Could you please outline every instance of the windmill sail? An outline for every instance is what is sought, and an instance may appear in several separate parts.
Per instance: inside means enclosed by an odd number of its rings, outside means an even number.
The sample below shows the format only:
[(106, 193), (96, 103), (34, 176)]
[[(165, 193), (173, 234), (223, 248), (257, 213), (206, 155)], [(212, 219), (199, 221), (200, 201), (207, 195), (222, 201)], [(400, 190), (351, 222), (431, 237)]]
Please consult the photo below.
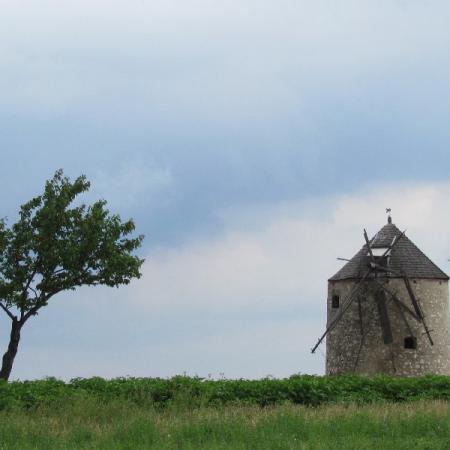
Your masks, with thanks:
[(378, 312), (382, 331), (383, 341), (385, 344), (389, 344), (393, 342), (393, 338), (390, 320), (389, 319), (387, 307), (386, 302), (386, 295), (384, 291), (380, 289), (377, 289), (374, 295), (375, 300), (377, 304)]

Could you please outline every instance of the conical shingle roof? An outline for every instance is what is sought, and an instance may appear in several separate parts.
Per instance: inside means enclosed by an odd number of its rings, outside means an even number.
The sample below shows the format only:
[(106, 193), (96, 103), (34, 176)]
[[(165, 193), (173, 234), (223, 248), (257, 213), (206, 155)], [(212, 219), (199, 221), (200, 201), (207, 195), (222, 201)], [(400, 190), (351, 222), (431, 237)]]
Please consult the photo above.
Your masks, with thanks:
[[(393, 247), (389, 260), (389, 268), (393, 271), (403, 273), (409, 278), (443, 279), (447, 280), (450, 278), (440, 269), (409, 239), (405, 235), (401, 236), (402, 232), (392, 223), (387, 223), (370, 241), (371, 248), (388, 248), (392, 243), (394, 239), (400, 239)], [(368, 250), (367, 245), (364, 245), (362, 249), (329, 280), (333, 281), (347, 279), (355, 279), (360, 278), (366, 273), (368, 260), (367, 258)], [(397, 276), (392, 274), (387, 275), (393, 278)]]

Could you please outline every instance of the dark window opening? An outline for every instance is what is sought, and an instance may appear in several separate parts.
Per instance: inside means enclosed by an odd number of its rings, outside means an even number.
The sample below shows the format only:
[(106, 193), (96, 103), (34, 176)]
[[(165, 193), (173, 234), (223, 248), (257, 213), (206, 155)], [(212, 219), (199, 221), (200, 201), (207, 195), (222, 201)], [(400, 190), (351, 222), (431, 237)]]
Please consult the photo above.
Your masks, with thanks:
[(388, 256), (374, 256), (374, 262), (378, 265), (382, 267), (388, 267)]
[(389, 265), (389, 261), (391, 249), (387, 247), (373, 247), (368, 250), (367, 256), (369, 267), (373, 263), (378, 266), (386, 269)]
[(332, 308), (339, 308), (339, 301), (340, 299), (338, 295), (334, 295), (332, 298)]
[(409, 337), (405, 337), (404, 342), (404, 348), (407, 349), (416, 349), (417, 347), (417, 342), (416, 338), (412, 336), (407, 336)]

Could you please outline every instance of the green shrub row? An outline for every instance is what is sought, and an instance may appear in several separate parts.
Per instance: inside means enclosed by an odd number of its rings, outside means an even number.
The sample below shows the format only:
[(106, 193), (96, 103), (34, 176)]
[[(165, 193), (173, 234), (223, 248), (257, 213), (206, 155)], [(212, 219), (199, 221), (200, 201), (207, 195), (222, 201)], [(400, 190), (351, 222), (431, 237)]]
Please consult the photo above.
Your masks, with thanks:
[(439, 399), (450, 400), (450, 376), (427, 376), (412, 378), (405, 378), (384, 376), (368, 377), (351, 375), (339, 376), (323, 376), (295, 375), (285, 379), (235, 380), (222, 379), (218, 380), (206, 379), (198, 377), (176, 376), (170, 379), (154, 378), (119, 378), (108, 380), (97, 377), (84, 379), (78, 378), (66, 382), (53, 378), (34, 381), (26, 381), (0, 382), (0, 410), (11, 407), (32, 408), (57, 402), (66, 402), (76, 398), (93, 397), (105, 402), (113, 400), (127, 401), (142, 406), (164, 407), (169, 406), (180, 406), (193, 407), (232, 404), (254, 404), (263, 406), (286, 402), (313, 406), (325, 403), (340, 403), (351, 402), (366, 403), (380, 401), (397, 402), (424, 399)]

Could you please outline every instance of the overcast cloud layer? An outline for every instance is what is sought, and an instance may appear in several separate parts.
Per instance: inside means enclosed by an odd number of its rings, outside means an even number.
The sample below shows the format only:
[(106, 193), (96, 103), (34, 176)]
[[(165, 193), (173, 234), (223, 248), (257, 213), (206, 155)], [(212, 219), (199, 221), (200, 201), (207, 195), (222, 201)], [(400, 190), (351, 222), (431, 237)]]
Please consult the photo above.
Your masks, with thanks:
[[(146, 239), (141, 254), (147, 258), (140, 281), (120, 290), (86, 289), (60, 297), (26, 328), (13, 377), (28, 378), (52, 375), (66, 377), (92, 375), (169, 375), (182, 372), (245, 377), (323, 372), (323, 358), (307, 354), (325, 324), (326, 281), (339, 267), (336, 256), (349, 257), (360, 248), (363, 225), (373, 233), (385, 223), (384, 207), (392, 207), (395, 221), (445, 272), (450, 251), (448, 215), (450, 144), (450, 4), (442, 1), (228, 1), (92, 1), (0, 2), (0, 214), (14, 219), (18, 205), (39, 192), (45, 180), (61, 166), (72, 178), (84, 172), (93, 183), (87, 200), (106, 197), (113, 211), (133, 218)], [(0, 337), (7, 338), (6, 322), (1, 322)]]

